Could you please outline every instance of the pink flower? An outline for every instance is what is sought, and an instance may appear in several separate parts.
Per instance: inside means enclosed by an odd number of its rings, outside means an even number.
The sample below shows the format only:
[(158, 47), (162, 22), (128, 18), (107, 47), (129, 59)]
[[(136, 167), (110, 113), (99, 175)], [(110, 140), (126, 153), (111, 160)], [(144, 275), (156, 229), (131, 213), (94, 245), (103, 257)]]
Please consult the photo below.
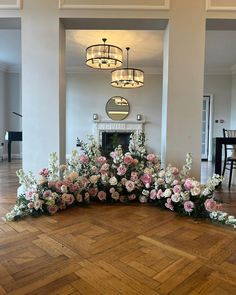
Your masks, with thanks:
[(58, 181), (55, 183), (55, 187), (57, 192), (61, 192), (61, 187), (63, 184), (63, 182), (62, 181)]
[(63, 202), (64, 202), (68, 205), (71, 205), (73, 203), (75, 199), (73, 195), (71, 194), (64, 193), (61, 198)]
[(56, 205), (49, 205), (47, 208), (48, 212), (53, 215), (54, 214), (58, 211), (58, 206)]
[(72, 194), (73, 193), (77, 190), (78, 190), (79, 187), (78, 184), (72, 184), (70, 185), (69, 186), (69, 190)]
[(194, 186), (193, 184), (193, 180), (189, 178), (188, 177), (185, 181), (184, 186), (187, 190), (191, 190)]
[(138, 180), (138, 172), (134, 171), (130, 173), (132, 174), (131, 175), (130, 179), (135, 182), (136, 181)]
[(100, 171), (103, 175), (104, 174), (108, 173), (109, 169), (109, 165), (110, 164), (104, 163), (101, 168)]
[(55, 182), (51, 181), (49, 182), (48, 183), (48, 187), (50, 188), (55, 186)]
[(130, 192), (134, 190), (135, 188), (135, 183), (132, 181), (128, 180), (125, 185), (128, 192)]
[(134, 161), (133, 157), (130, 155), (125, 155), (124, 158), (124, 160), (123, 160), (126, 165), (132, 165)]
[(27, 205), (27, 206), (29, 209), (33, 209), (34, 207), (34, 203), (33, 202), (29, 202)]
[(126, 175), (125, 174), (127, 170), (126, 167), (125, 167), (121, 165), (121, 167), (120, 165), (117, 169), (117, 174), (120, 176)]
[(174, 208), (172, 204), (171, 198), (167, 198), (166, 200), (165, 207), (171, 210), (172, 212), (174, 209)]
[(157, 192), (154, 188), (152, 191), (151, 189), (150, 195), (150, 199), (154, 200), (155, 199), (157, 198)]
[(42, 168), (44, 169), (40, 170), (39, 175), (46, 177), (50, 174), (50, 172), (48, 168)]
[(152, 154), (148, 154), (147, 156), (147, 160), (150, 162), (155, 162), (156, 158), (156, 155), (151, 153)]
[(27, 191), (25, 195), (26, 200), (31, 200), (33, 198), (33, 194), (37, 192), (36, 190), (31, 190), (33, 191)]
[(177, 175), (179, 174), (179, 169), (175, 167), (172, 167), (172, 174), (176, 176)]
[(101, 156), (96, 158), (96, 162), (101, 165), (103, 165), (106, 161), (106, 157)]
[(111, 187), (109, 191), (112, 195), (115, 191), (115, 188), (113, 187)]
[(215, 200), (211, 198), (209, 199), (207, 199), (204, 204), (207, 211), (210, 212), (216, 211), (218, 208), (217, 209), (217, 204)]
[(107, 200), (106, 199), (106, 192), (102, 191), (99, 191), (97, 195), (98, 199), (101, 201)]
[(98, 189), (96, 188), (89, 188), (88, 191), (89, 195), (93, 197), (95, 197), (97, 195)]
[(174, 180), (172, 184), (174, 186), (179, 184), (179, 181), (178, 180)]
[(150, 174), (146, 173), (144, 174), (143, 174), (141, 178), (142, 182), (146, 185), (146, 184), (150, 184), (152, 181), (152, 176)]
[(81, 155), (79, 159), (82, 164), (87, 164), (89, 161), (89, 157), (86, 155)]
[(181, 192), (182, 190), (181, 186), (179, 185), (175, 185), (173, 188), (173, 192), (176, 194)]
[(43, 193), (43, 197), (47, 199), (47, 198), (51, 197), (52, 193), (51, 190), (47, 190)]
[(156, 194), (156, 196), (159, 200), (160, 199), (163, 197), (163, 192), (160, 188)]
[(99, 169), (95, 166), (92, 166), (91, 169), (92, 173), (98, 174), (99, 173)]
[(194, 207), (194, 203), (191, 201), (188, 201), (184, 202), (184, 208), (186, 212), (192, 212)]

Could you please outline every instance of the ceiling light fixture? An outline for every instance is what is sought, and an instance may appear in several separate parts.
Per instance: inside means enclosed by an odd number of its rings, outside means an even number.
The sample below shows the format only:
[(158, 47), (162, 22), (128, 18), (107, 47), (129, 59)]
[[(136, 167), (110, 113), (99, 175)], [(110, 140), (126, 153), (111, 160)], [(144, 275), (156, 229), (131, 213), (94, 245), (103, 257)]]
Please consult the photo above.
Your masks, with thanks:
[(133, 68), (129, 68), (128, 64), (129, 60), (129, 47), (126, 48), (127, 52), (127, 67), (118, 69), (112, 71), (112, 79), (111, 84), (113, 87), (122, 88), (136, 88), (140, 87), (144, 85), (144, 73), (142, 70)]
[(122, 64), (122, 56), (123, 54), (122, 49), (116, 46), (108, 44), (106, 44), (107, 38), (102, 38), (103, 44), (98, 44), (90, 46), (86, 49), (86, 64), (90, 67), (97, 69), (112, 69), (120, 67)]

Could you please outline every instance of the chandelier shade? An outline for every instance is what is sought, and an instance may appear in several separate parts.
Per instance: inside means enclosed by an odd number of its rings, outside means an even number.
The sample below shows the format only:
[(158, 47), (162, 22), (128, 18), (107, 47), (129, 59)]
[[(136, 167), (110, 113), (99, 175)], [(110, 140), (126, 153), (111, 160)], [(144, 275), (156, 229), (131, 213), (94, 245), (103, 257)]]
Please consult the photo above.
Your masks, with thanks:
[(129, 68), (128, 63), (128, 52), (130, 48), (128, 47), (126, 48), (127, 52), (127, 67), (114, 70), (111, 72), (112, 76), (112, 79), (111, 84), (113, 87), (130, 89), (133, 88), (138, 88), (144, 85), (144, 73), (142, 70), (133, 68)]
[(122, 64), (123, 53), (122, 49), (116, 46), (108, 44), (106, 44), (107, 39), (103, 38), (103, 44), (98, 44), (90, 46), (86, 49), (86, 62), (87, 66), (88, 66), (95, 69), (114, 69), (119, 67), (123, 65)]

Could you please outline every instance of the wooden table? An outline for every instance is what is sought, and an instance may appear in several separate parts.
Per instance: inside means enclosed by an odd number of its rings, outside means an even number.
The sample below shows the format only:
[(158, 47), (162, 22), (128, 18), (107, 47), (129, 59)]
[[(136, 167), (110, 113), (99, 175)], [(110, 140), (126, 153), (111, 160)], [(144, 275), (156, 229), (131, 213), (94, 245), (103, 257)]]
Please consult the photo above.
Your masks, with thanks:
[(226, 144), (231, 145), (236, 145), (236, 137), (231, 138), (227, 137), (228, 138), (222, 137), (218, 137), (216, 138), (215, 161), (215, 173), (221, 175), (222, 173), (222, 167), (221, 169), (222, 161), (222, 145)]

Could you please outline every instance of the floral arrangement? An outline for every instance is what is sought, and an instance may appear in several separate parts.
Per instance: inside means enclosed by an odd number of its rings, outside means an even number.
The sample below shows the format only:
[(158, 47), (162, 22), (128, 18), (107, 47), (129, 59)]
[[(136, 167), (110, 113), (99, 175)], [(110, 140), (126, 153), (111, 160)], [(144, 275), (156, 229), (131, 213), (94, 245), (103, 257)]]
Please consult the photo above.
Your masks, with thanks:
[(162, 170), (159, 157), (152, 153), (147, 153), (145, 146), (145, 135), (137, 132), (131, 135), (129, 146), (129, 152), (123, 153), (122, 147), (118, 146), (111, 154), (109, 158), (102, 156), (98, 144), (93, 137), (89, 137), (89, 143), (80, 142), (85, 154), (79, 155), (75, 149), (66, 165), (59, 165), (56, 153), (51, 153), (48, 167), (40, 170), (38, 180), (30, 173), (26, 174), (22, 169), (17, 172), (21, 186), (18, 192), (17, 202), (12, 211), (6, 214), (5, 220), (17, 220), (28, 215), (37, 216), (44, 214), (52, 215), (73, 205), (87, 205), (91, 201), (116, 203), (120, 202), (124, 203), (133, 202), (149, 203), (178, 213), (182, 215), (212, 219), (223, 223), (233, 225), (236, 229), (236, 218), (221, 211), (221, 206), (214, 198), (214, 191), (223, 179), (220, 175), (214, 175), (204, 186), (200, 182), (189, 176), (192, 164), (192, 154), (187, 154), (185, 163), (181, 170), (171, 165)]

